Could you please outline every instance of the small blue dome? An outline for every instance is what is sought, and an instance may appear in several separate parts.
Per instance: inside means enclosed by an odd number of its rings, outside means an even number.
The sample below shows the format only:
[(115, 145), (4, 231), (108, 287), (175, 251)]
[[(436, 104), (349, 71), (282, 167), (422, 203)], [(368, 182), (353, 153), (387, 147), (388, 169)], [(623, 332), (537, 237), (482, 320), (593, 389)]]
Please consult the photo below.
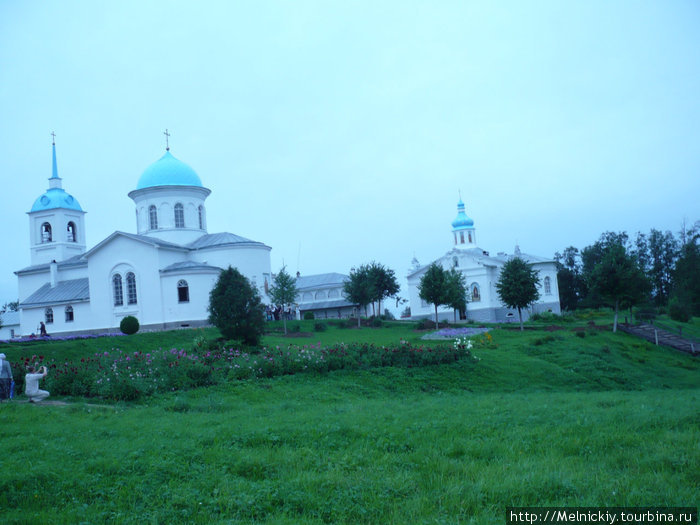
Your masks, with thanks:
[(474, 225), (474, 221), (466, 215), (465, 211), (465, 207), (464, 203), (460, 200), (458, 204), (458, 214), (456, 218), (452, 223), (453, 229), (461, 229), (472, 228)]
[(29, 213), (34, 212), (60, 208), (69, 209), (79, 211), (83, 211), (77, 200), (71, 195), (61, 188), (51, 188), (38, 198), (36, 199)]
[(144, 171), (139, 180), (137, 186), (137, 190), (157, 186), (192, 186), (203, 187), (202, 183), (199, 177), (191, 167), (175, 158), (168, 150), (158, 161), (151, 165)]

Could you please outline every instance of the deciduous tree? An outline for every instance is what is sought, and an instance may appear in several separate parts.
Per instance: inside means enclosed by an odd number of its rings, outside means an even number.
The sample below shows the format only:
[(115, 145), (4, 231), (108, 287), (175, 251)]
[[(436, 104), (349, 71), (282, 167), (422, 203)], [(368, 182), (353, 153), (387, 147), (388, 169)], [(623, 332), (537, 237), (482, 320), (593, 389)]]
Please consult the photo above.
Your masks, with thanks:
[(497, 293), (502, 302), (507, 306), (518, 310), (521, 331), (524, 330), (522, 316), (522, 308), (526, 307), (538, 299), (540, 295), (538, 289), (539, 280), (538, 273), (533, 267), (521, 258), (514, 257), (505, 263), (501, 270), (498, 282), (496, 284)]
[(446, 305), (450, 302), (448, 273), (438, 264), (434, 262), (428, 268), (420, 280), (418, 288), (419, 292), (419, 297), (428, 303), (433, 304), (435, 311), (435, 323), (437, 328), (439, 324), (437, 310), (440, 305)]
[[(352, 268), (349, 275), (349, 280), (344, 283), (343, 288), (344, 294), (348, 301), (358, 305), (358, 307), (366, 309), (367, 305), (374, 301), (375, 293), (370, 276), (368, 265), (362, 265), (356, 268)], [(360, 313), (358, 310), (358, 329), (361, 325)]]
[[(286, 305), (291, 305), (295, 302), (298, 292), (296, 285), (296, 279), (286, 272), (286, 268), (283, 266), (274, 278), (273, 283), (269, 290), (269, 294), (272, 300), (273, 304), (281, 306), (284, 311)], [(287, 335), (286, 315), (283, 315), (284, 334)]]

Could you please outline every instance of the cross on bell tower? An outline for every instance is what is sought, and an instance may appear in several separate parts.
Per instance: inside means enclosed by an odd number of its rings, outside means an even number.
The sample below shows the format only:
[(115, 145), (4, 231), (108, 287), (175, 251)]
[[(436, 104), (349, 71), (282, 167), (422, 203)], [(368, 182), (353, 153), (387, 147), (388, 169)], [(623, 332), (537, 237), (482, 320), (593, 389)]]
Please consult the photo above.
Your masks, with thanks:
[(164, 134), (166, 137), (166, 151), (169, 151), (169, 138), (170, 134), (166, 127)]

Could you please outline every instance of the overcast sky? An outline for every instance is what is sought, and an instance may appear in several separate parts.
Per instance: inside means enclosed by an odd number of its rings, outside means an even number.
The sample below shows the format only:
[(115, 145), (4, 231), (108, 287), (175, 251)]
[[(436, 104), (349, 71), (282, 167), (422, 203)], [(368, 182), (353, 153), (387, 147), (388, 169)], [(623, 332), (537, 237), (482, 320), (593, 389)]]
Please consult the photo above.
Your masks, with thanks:
[(227, 231), (271, 245), (273, 272), (282, 265), (306, 275), (328, 272), (348, 273), (351, 267), (374, 259), (396, 270), (405, 295), (405, 276), (414, 256), (426, 264), (452, 248), (451, 226), (460, 192), (484, 250), (512, 252), (517, 241), (523, 252), (550, 257), (570, 244), (583, 249), (606, 231), (678, 230), (684, 218), (691, 224), (700, 217), (700, 1), (412, 2), (408, 1), (134, 2), (0, 0), (0, 167), (4, 248), (0, 260), (0, 303), (17, 298), (16, 270), (30, 265), (27, 211), (47, 188), (51, 170), (51, 132), (55, 130), (59, 172), (65, 188), (85, 209), (88, 249), (114, 231), (136, 232), (134, 205), (127, 195), (145, 169), (165, 152), (164, 129), (169, 129), (172, 155), (192, 166), (212, 193), (207, 202), (209, 233)]

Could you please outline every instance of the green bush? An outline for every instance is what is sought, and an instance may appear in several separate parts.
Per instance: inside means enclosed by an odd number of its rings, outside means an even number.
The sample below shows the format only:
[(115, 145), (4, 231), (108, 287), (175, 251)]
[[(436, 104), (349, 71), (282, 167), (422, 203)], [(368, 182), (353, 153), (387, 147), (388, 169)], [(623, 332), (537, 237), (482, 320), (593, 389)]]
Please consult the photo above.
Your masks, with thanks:
[(299, 323), (294, 323), (296, 324), (291, 324), (288, 328), (288, 332), (291, 333), (300, 333), (301, 331), (301, 327)]
[(132, 316), (126, 316), (121, 320), (120, 325), (120, 330), (123, 334), (128, 335), (136, 334), (139, 330), (140, 326), (139, 322), (136, 317)]
[(582, 331), (579, 331), (575, 332), (575, 335), (580, 338), (585, 338), (586, 334), (586, 333)]
[(309, 311), (307, 312), (305, 312), (303, 318), (305, 320), (314, 320), (315, 318), (314, 313)]
[(317, 322), (315, 323), (314, 324), (314, 331), (317, 332), (322, 332), (327, 330), (327, 326), (326, 323), (322, 322)]
[(216, 326), (225, 338), (239, 340), (248, 345), (257, 345), (264, 331), (264, 319), (263, 306), (256, 287), (252, 285), (248, 279), (236, 269), (230, 266), (222, 271), (214, 287), (210, 292), (209, 307), (209, 321)]
[(670, 319), (685, 323), (689, 322), (692, 317), (692, 305), (688, 302), (683, 300), (677, 296), (673, 296), (669, 301), (668, 307)]
[(373, 327), (377, 328), (382, 326), (382, 319), (377, 317), (375, 317), (371, 319), (369, 323), (371, 327)]
[[(435, 326), (435, 322), (428, 318), (419, 320), (416, 325), (416, 330), (434, 330), (436, 325)], [(444, 328), (449, 326), (446, 321), (440, 321), (438, 328)]]

